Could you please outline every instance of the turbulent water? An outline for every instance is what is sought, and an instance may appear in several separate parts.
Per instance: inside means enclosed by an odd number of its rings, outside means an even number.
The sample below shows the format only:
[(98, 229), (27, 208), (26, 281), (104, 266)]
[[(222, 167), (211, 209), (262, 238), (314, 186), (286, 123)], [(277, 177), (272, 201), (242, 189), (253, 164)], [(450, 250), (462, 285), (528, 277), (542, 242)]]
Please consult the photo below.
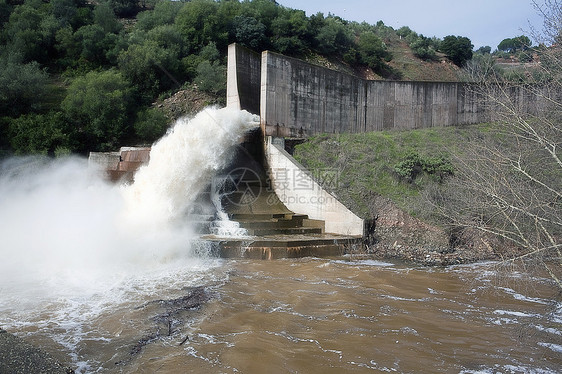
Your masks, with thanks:
[[(149, 273), (108, 289), (101, 294), (52, 300), (33, 310), (3, 311), (2, 324), (8, 329), (81, 368), (78, 372), (123, 373), (302, 373), (383, 372), (413, 373), (424, 372), (467, 373), (558, 373), (562, 363), (562, 305), (551, 301), (554, 295), (547, 278), (528, 278), (521, 274), (512, 274), (511, 280), (498, 288), (492, 263), (445, 268), (419, 268), (389, 263), (327, 259), (278, 260), (274, 261), (240, 260), (223, 261), (210, 259)], [(191, 294), (196, 286), (203, 286), (207, 297), (201, 306), (194, 309), (174, 309), (173, 302)]]
[[(194, 199), (211, 181), (212, 175), (229, 164), (234, 149), (246, 131), (257, 125), (255, 116), (243, 111), (208, 108), (191, 119), (180, 119), (166, 136), (153, 145), (150, 162), (137, 173), (134, 184), (126, 186), (109, 185), (95, 170), (89, 169), (85, 160), (73, 158), (55, 160), (33, 157), (7, 159), (0, 164), (0, 327), (17, 330), (31, 324), (37, 329), (49, 329), (54, 339), (68, 349), (75, 363), (88, 369), (87, 359), (76, 352), (77, 346), (92, 333), (84, 330), (83, 324), (109, 308), (118, 307), (119, 303), (142, 300), (145, 295), (153, 295), (163, 288), (161, 282), (169, 278), (181, 279), (186, 287), (201, 277), (207, 277), (215, 262), (200, 258), (206, 249), (196, 241), (192, 226), (186, 217), (194, 207)], [(52, 315), (41, 314), (46, 310), (52, 311)]]
[(188, 218), (195, 197), (216, 171), (225, 166), (232, 149), (255, 118), (245, 112), (209, 109), (192, 119), (178, 122), (171, 133), (153, 147), (150, 164), (136, 175), (134, 185), (117, 187), (106, 184), (80, 160), (11, 159), (0, 164), (0, 327), (43, 348), (81, 373), (324, 373), (361, 372), (556, 373), (562, 365), (562, 306), (547, 279), (512, 272), (504, 283), (498, 283), (492, 263), (444, 268), (419, 268), (397, 264), (347, 259), (313, 259), (262, 261), (216, 259), (198, 245)]

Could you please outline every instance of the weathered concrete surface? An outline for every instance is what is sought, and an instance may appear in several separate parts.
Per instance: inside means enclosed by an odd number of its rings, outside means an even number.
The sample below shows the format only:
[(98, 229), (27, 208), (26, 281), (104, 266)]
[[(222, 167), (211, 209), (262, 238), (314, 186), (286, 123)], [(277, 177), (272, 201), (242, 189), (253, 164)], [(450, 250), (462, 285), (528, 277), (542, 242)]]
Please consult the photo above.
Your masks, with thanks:
[(304, 137), (320, 133), (353, 133), (397, 129), (410, 129), (436, 127), (485, 122), (488, 117), (480, 99), (467, 84), (454, 82), (371, 81), (318, 66), (265, 50), (262, 54), (261, 71), (261, 95), (260, 93), (262, 127), (267, 135), (290, 137)]
[(146, 147), (122, 147), (119, 152), (90, 152), (88, 161), (90, 167), (104, 173), (107, 178), (112, 181), (119, 181), (123, 180), (131, 182), (133, 179), (134, 174), (140, 167), (149, 162), (150, 156), (150, 148)]
[(337, 198), (322, 188), (308, 171), (286, 152), (282, 144), (276, 144), (272, 137), (267, 137), (265, 147), (266, 157), (273, 189), (283, 204), (292, 211), (308, 215), (311, 219), (325, 221), (325, 232), (335, 234), (357, 236), (363, 236), (364, 221), (339, 202)]
[(65, 374), (74, 373), (74, 370), (65, 366), (59, 362), (52, 356), (4, 330), (0, 329), (0, 374)]
[[(229, 46), (227, 93), (227, 105), (260, 114), (262, 128), (265, 135), (302, 138), (321, 133), (354, 133), (396, 129), (411, 129), (481, 123), (493, 120), (497, 103), (478, 94), (474, 84), (459, 82), (371, 81), (268, 51), (260, 54), (234, 44)], [(546, 102), (541, 100), (540, 89), (536, 95), (529, 95), (516, 87), (498, 88), (497, 97), (508, 95), (506, 99), (518, 105), (524, 113), (535, 113), (545, 109)]]
[(227, 106), (238, 109), (244, 109), (254, 114), (259, 114), (260, 104), (261, 55), (258, 53), (236, 44), (231, 44), (228, 49), (227, 82)]
[(255, 238), (252, 242), (236, 239), (220, 241), (217, 250), (219, 256), (225, 258), (247, 258), (269, 260), (284, 258), (317, 257), (336, 257), (344, 255), (348, 249), (354, 246), (361, 246), (361, 242), (360, 238), (353, 238), (348, 236), (344, 236), (325, 234), (308, 234), (304, 235), (269, 235)]

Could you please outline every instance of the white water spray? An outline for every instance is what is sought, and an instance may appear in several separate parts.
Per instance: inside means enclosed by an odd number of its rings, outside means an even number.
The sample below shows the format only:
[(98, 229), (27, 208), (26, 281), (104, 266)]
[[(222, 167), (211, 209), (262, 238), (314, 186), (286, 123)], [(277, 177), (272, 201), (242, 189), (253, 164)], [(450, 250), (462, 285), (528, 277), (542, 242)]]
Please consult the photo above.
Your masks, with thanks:
[(231, 160), (234, 148), (245, 132), (257, 125), (257, 118), (247, 112), (224, 108), (226, 109), (206, 109), (190, 120), (180, 118), (171, 132), (152, 147), (149, 164), (139, 170), (135, 176), (135, 183), (123, 191), (127, 205), (126, 219), (137, 223), (141, 222), (150, 223), (150, 225), (167, 224), (183, 215), (198, 195), (210, 182), (215, 173), (226, 166)]
[(118, 187), (106, 183), (80, 159), (51, 160), (31, 158), (10, 160), (0, 165), (0, 237), (2, 241), (0, 249), (0, 311), (12, 303), (10, 307), (40, 299), (95, 294), (146, 275), (166, 269), (180, 261), (183, 269), (200, 268), (200, 260), (194, 259), (190, 249), (190, 240), (194, 236), (185, 215), (196, 196), (208, 185), (213, 174), (228, 164), (233, 149), (245, 132), (256, 125), (256, 118), (248, 112), (211, 108), (203, 111), (190, 120), (179, 119), (170, 132), (152, 147), (150, 163), (137, 172), (134, 185)]

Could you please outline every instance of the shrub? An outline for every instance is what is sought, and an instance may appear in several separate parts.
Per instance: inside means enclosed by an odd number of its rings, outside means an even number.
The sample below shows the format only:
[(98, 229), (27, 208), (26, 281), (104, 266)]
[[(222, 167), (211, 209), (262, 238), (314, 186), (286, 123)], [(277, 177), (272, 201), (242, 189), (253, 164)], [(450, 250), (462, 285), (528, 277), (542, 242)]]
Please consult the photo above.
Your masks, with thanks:
[(126, 133), (128, 116), (132, 108), (132, 93), (126, 81), (120, 73), (112, 70), (101, 72), (90, 72), (84, 76), (76, 78), (69, 86), (66, 97), (61, 103), (61, 107), (67, 118), (75, 127), (83, 151), (90, 150), (110, 150), (118, 146), (122, 138)]
[(68, 154), (71, 150), (71, 129), (64, 119), (62, 113), (57, 112), (53, 112), (44, 115), (40, 114), (26, 114), (12, 120), (9, 126), (10, 140), (12, 149), (18, 154), (27, 154), (31, 153), (35, 154), (54, 155), (59, 155), (64, 148)]
[(452, 164), (445, 156), (427, 157), (423, 157), (416, 153), (412, 152), (406, 156), (404, 160), (394, 165), (393, 169), (400, 178), (410, 183), (412, 183), (421, 173), (425, 173), (440, 182), (442, 182), (446, 177), (454, 174), (454, 168)]

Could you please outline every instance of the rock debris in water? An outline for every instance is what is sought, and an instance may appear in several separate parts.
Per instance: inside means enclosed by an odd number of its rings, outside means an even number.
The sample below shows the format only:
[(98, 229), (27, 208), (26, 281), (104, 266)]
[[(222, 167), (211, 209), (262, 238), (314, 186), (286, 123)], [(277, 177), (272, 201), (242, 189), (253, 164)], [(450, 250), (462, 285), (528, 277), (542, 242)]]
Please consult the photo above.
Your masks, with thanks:
[(44, 351), (39, 349), (0, 328), (0, 373), (21, 374), (35, 373), (40, 374), (68, 374), (75, 373), (73, 369), (66, 367), (49, 354)]
[[(151, 306), (155, 306), (160, 309), (164, 307), (164, 311), (160, 311), (155, 316), (151, 318), (156, 324), (154, 331), (142, 337), (131, 349), (128, 355), (134, 356), (140, 353), (145, 346), (165, 336), (171, 336), (176, 332), (175, 327), (183, 324), (185, 316), (182, 316), (182, 313), (200, 308), (206, 302), (210, 299), (209, 292), (203, 287), (196, 287), (191, 290), (189, 294), (178, 298), (163, 300), (155, 300), (147, 303), (137, 309), (144, 309)], [(128, 360), (116, 361), (116, 365), (126, 364)], [(180, 343), (180, 345), (184, 344), (188, 339), (186, 336)]]

